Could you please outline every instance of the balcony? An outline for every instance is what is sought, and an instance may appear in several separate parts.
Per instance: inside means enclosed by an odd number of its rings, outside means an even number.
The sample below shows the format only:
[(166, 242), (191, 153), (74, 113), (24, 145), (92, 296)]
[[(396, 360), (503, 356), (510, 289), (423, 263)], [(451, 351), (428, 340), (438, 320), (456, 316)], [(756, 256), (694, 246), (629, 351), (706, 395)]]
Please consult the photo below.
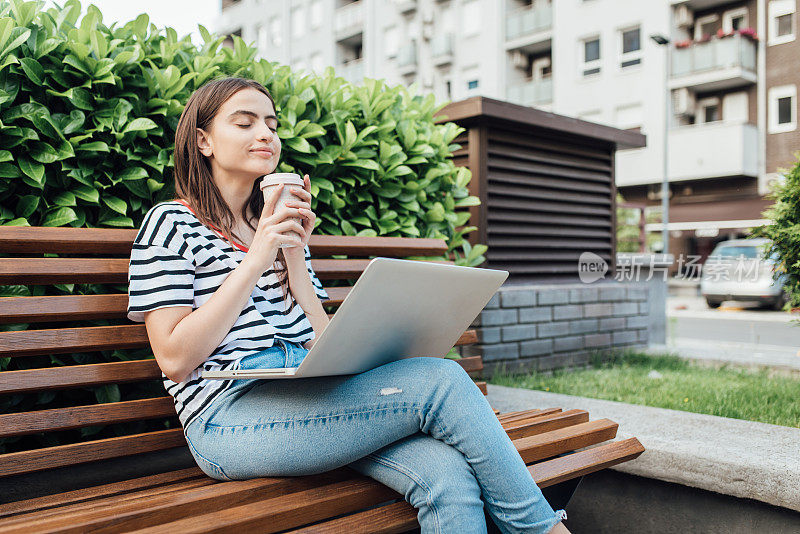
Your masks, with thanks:
[(550, 48), (552, 39), (552, 26), (553, 20), (552, 5), (543, 5), (539, 7), (530, 6), (509, 12), (506, 17), (506, 50), (520, 50), (530, 53), (540, 52)]
[(336, 9), (334, 26), (337, 41), (343, 41), (351, 38), (363, 32), (364, 22), (363, 1), (356, 1)]
[(404, 75), (414, 74), (417, 70), (417, 48), (415, 42), (411, 42), (399, 48), (397, 56), (397, 66), (399, 74)]
[(395, 4), (397, 9), (400, 14), (405, 14), (413, 12), (417, 9), (417, 0), (395, 0)]
[(433, 64), (436, 66), (442, 66), (452, 63), (453, 59), (453, 35), (450, 33), (436, 35), (431, 41), (431, 53)]
[(672, 66), (671, 79), (669, 84), (671, 89), (689, 87), (697, 91), (708, 91), (726, 89), (756, 83), (756, 54), (757, 46), (754, 41), (740, 35), (735, 35), (730, 37), (712, 39), (704, 43), (695, 43), (685, 48), (675, 49), (672, 53)]
[(715, 122), (705, 124), (680, 127), (669, 131), (669, 181), (736, 176), (758, 177), (758, 138), (757, 127), (751, 124)]
[(519, 105), (530, 106), (539, 106), (551, 103), (553, 98), (553, 87), (552, 78), (545, 78), (538, 80), (532, 80), (530, 79), (523, 83), (508, 86), (506, 97), (508, 101)]
[(362, 84), (364, 77), (364, 64), (363, 59), (356, 59), (347, 62), (337, 68), (335, 73), (339, 76), (344, 78), (352, 84)]
[(685, 4), (694, 11), (709, 9), (728, 4), (735, 3), (735, 0), (670, 0), (670, 4), (673, 6), (681, 4)]

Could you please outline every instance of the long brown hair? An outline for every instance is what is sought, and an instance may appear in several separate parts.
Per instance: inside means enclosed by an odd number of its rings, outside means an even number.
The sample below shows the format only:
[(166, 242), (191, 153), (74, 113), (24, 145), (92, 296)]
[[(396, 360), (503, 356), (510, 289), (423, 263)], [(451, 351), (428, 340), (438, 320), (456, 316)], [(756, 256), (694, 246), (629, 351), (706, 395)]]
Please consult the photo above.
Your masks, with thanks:
[[(234, 247), (232, 240), (243, 241), (233, 231), (235, 217), (223, 198), (213, 179), (209, 160), (201, 153), (197, 143), (197, 128), (208, 130), (214, 117), (225, 102), (240, 90), (251, 88), (259, 91), (268, 97), (277, 113), (274, 99), (267, 89), (257, 81), (236, 77), (227, 77), (210, 81), (199, 88), (191, 95), (181, 115), (176, 129), (174, 157), (175, 196), (186, 201), (203, 225), (219, 228), (228, 242)], [(242, 218), (254, 232), (256, 228), (248, 216), (248, 209), (258, 217), (264, 208), (263, 194), (256, 179), (251, 193), (241, 212)], [(287, 283), (288, 274), (283, 250), (279, 249), (276, 259), (277, 266), (275, 270), (278, 275), (285, 301), (289, 294), (290, 307), (286, 310), (287, 314), (293, 310), (295, 302)]]

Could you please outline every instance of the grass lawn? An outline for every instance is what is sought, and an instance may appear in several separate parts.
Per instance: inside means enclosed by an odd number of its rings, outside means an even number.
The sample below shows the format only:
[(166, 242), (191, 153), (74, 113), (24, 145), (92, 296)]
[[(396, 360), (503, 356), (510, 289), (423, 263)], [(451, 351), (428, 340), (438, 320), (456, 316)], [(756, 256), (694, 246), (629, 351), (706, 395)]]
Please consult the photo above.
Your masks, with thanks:
[[(703, 366), (672, 356), (654, 356), (632, 352), (622, 352), (617, 354), (593, 357), (592, 369), (571, 371), (557, 371), (551, 374), (536, 373), (520, 375), (497, 374), (488, 382), (498, 385), (524, 388), (694, 412), (800, 428), (800, 377), (726, 366), (719, 368)], [(652, 378), (647, 375), (656, 370), (662, 378)]]

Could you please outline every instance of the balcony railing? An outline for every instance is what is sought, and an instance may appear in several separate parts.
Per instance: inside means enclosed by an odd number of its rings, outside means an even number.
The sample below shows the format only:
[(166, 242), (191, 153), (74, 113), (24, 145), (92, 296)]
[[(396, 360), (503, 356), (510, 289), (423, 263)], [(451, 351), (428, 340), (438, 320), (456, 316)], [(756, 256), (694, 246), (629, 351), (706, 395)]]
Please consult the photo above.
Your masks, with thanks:
[(529, 80), (520, 84), (512, 84), (507, 87), (507, 101), (520, 105), (531, 106), (544, 105), (552, 102), (553, 96), (553, 86), (552, 79), (550, 77), (537, 80)]
[(341, 39), (357, 33), (363, 30), (364, 20), (362, 1), (357, 1), (338, 8), (335, 13), (335, 29), (337, 38)]
[(340, 66), (336, 69), (337, 75), (342, 77), (354, 84), (359, 84), (363, 82), (364, 76), (364, 64), (363, 59), (355, 59), (347, 62)]
[(417, 48), (415, 42), (411, 42), (399, 48), (397, 56), (397, 64), (398, 68), (402, 74), (409, 74), (416, 71), (417, 65)]
[(531, 6), (515, 10), (509, 13), (506, 18), (506, 39), (511, 40), (549, 30), (552, 26), (553, 18), (552, 5), (546, 4), (541, 6)]
[(669, 131), (669, 180), (697, 179), (734, 176), (758, 177), (758, 131), (755, 125), (743, 123), (727, 123), (720, 121), (710, 123), (674, 128)]
[(441, 65), (452, 61), (453, 49), (453, 35), (450, 33), (436, 35), (431, 41), (431, 54), (434, 64)]
[[(701, 43), (695, 43), (685, 48), (675, 49), (672, 55), (672, 70), (671, 75), (673, 82), (677, 79), (698, 76), (697, 84), (717, 82), (721, 82), (728, 78), (734, 78), (734, 83), (741, 77), (743, 82), (750, 79), (747, 75), (755, 76), (757, 44), (749, 38), (739, 35), (735, 35), (724, 38), (717, 38)], [(680, 85), (696, 85), (688, 78), (686, 83)], [(672, 83), (673, 88), (677, 85)]]

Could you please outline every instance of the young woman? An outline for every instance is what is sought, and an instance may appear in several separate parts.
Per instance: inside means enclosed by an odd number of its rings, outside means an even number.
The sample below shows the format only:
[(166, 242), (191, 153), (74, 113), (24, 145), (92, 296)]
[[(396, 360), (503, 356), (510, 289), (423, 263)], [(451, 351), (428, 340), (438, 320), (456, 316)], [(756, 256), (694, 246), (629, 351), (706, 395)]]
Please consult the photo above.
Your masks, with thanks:
[[(548, 504), (482, 393), (457, 363), (447, 359), (419, 357), (400, 360), (357, 375), (286, 380), (202, 380), (201, 370), (289, 367), (298, 365), (329, 320), (320, 302), (328, 297), (312, 269), (307, 245), (316, 217), (310, 208), (309, 177), (294, 201), (275, 211), (280, 187), (265, 202), (259, 187), (260, 178), (276, 170), (281, 148), (274, 102), (267, 89), (255, 82), (234, 77), (208, 82), (191, 96), (177, 126), (175, 148), (176, 200), (158, 204), (149, 211), (134, 242), (130, 264), (129, 319), (143, 321), (166, 388), (173, 397), (192, 454), (200, 468), (214, 479), (227, 480), (320, 473), (346, 464), (400, 492), (417, 510), (423, 532), (487, 532), (483, 505), (503, 532), (565, 532), (563, 511), (555, 512)], [(284, 234), (293, 229), (302, 239)], [(302, 217), (302, 226), (289, 217)]]

